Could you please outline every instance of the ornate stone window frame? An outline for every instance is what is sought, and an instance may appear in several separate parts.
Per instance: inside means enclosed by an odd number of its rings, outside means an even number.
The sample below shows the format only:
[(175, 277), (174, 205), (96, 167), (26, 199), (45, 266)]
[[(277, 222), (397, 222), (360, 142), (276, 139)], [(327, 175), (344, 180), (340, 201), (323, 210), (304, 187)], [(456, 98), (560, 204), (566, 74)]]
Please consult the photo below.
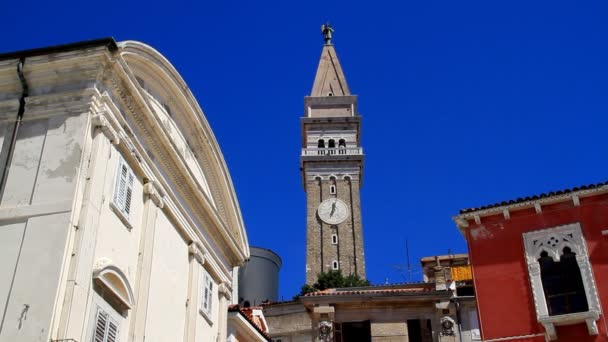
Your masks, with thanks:
[[(555, 326), (586, 323), (589, 335), (598, 335), (597, 321), (601, 312), (601, 308), (591, 267), (587, 247), (582, 232), (580, 223), (575, 223), (524, 233), (523, 237), (529, 277), (534, 299), (537, 321), (543, 325), (550, 340), (558, 339)], [(576, 260), (580, 270), (588, 304), (588, 311), (561, 315), (550, 316), (548, 310), (541, 278), (541, 269), (538, 260), (544, 251), (558, 263), (565, 247), (569, 247), (576, 255)]]

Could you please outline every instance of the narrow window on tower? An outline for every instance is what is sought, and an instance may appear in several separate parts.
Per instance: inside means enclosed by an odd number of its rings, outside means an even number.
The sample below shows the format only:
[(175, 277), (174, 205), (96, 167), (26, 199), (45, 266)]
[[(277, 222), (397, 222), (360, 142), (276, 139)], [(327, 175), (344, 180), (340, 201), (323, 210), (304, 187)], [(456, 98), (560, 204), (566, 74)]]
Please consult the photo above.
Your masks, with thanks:
[(338, 144), (339, 150), (339, 154), (346, 154), (346, 146), (345, 141), (344, 139), (340, 139)]
[(330, 194), (336, 194), (336, 186), (334, 185), (330, 185), (330, 186), (329, 190)]
[(318, 142), (318, 154), (320, 155), (324, 155), (325, 153), (325, 149), (324, 151), (325, 145), (325, 143), (323, 139), (319, 139)]
[(332, 266), (333, 270), (339, 270), (339, 265), (338, 261), (333, 260), (335, 261), (332, 262)]
[(337, 234), (333, 234), (332, 237), (332, 243), (333, 245), (337, 245), (338, 243), (338, 238)]
[(331, 154), (335, 154), (335, 150), (332, 150), (336, 148), (335, 144), (335, 140), (334, 139), (330, 139), (328, 142), (328, 148), (330, 149), (329, 152)]

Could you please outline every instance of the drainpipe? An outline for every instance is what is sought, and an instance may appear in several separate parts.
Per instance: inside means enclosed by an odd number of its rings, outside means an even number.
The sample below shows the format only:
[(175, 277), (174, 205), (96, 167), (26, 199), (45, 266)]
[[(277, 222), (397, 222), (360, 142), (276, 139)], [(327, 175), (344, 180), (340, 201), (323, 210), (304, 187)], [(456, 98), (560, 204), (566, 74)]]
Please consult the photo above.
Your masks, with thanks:
[(14, 150), (18, 134), (19, 128), (21, 125), (23, 116), (25, 109), (25, 100), (29, 93), (29, 88), (27, 82), (23, 73), (23, 69), (25, 61), (25, 57), (21, 57), (18, 64), (17, 69), (18, 76), (22, 87), (22, 91), (21, 96), (19, 102), (19, 107), (15, 124), (6, 159), (5, 166), (2, 172), (2, 177), (0, 180), (0, 199), (2, 198), (5, 190), (7, 180), (10, 167), (14, 153)]
[(460, 342), (463, 342), (462, 331), (462, 319), (460, 303), (457, 298), (454, 298), (454, 301), (456, 305), (456, 313), (458, 325), (459, 334), (459, 338)]

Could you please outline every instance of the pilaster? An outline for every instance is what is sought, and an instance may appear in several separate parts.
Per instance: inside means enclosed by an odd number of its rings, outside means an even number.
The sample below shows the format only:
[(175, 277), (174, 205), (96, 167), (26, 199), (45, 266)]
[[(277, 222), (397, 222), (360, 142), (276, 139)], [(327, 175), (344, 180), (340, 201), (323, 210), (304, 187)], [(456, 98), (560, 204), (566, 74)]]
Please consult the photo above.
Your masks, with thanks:
[(158, 198), (155, 201), (156, 193), (153, 182), (149, 182), (144, 185), (144, 192), (147, 196), (147, 200), (144, 204), (144, 215), (141, 232), (139, 254), (134, 293), (136, 300), (136, 304), (133, 309), (130, 327), (129, 341), (145, 341), (145, 326), (147, 315), (147, 310), (149, 299), (149, 293), (155, 236), (156, 226), (156, 220), (159, 208), (162, 208), (162, 199)]

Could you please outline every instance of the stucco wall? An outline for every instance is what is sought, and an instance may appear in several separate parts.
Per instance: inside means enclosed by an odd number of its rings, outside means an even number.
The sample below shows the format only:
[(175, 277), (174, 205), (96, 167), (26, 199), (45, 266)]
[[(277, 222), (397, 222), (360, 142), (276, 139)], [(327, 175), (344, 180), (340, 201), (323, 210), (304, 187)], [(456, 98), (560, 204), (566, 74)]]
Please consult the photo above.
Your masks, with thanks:
[[(86, 114), (56, 112), (51, 116), (42, 116), (40, 112), (45, 108), (35, 107), (25, 111), (23, 123), (19, 129), (5, 189), (0, 202), (0, 304), (2, 308), (6, 307), (6, 314), (0, 313), (1, 324), (0, 341), (48, 341), (61, 278), (68, 240), (74, 228), (70, 223), (72, 202), (78, 178), (87, 120)], [(3, 135), (2, 153), (6, 156), (14, 125), (14, 120), (0, 131)]]
[(152, 265), (149, 295), (151, 299), (147, 308), (148, 312), (146, 326), (146, 341), (181, 341), (184, 337), (184, 327), (186, 315), (186, 301), (188, 297), (188, 255), (187, 246), (162, 212), (157, 217), (156, 222), (154, 252)]

